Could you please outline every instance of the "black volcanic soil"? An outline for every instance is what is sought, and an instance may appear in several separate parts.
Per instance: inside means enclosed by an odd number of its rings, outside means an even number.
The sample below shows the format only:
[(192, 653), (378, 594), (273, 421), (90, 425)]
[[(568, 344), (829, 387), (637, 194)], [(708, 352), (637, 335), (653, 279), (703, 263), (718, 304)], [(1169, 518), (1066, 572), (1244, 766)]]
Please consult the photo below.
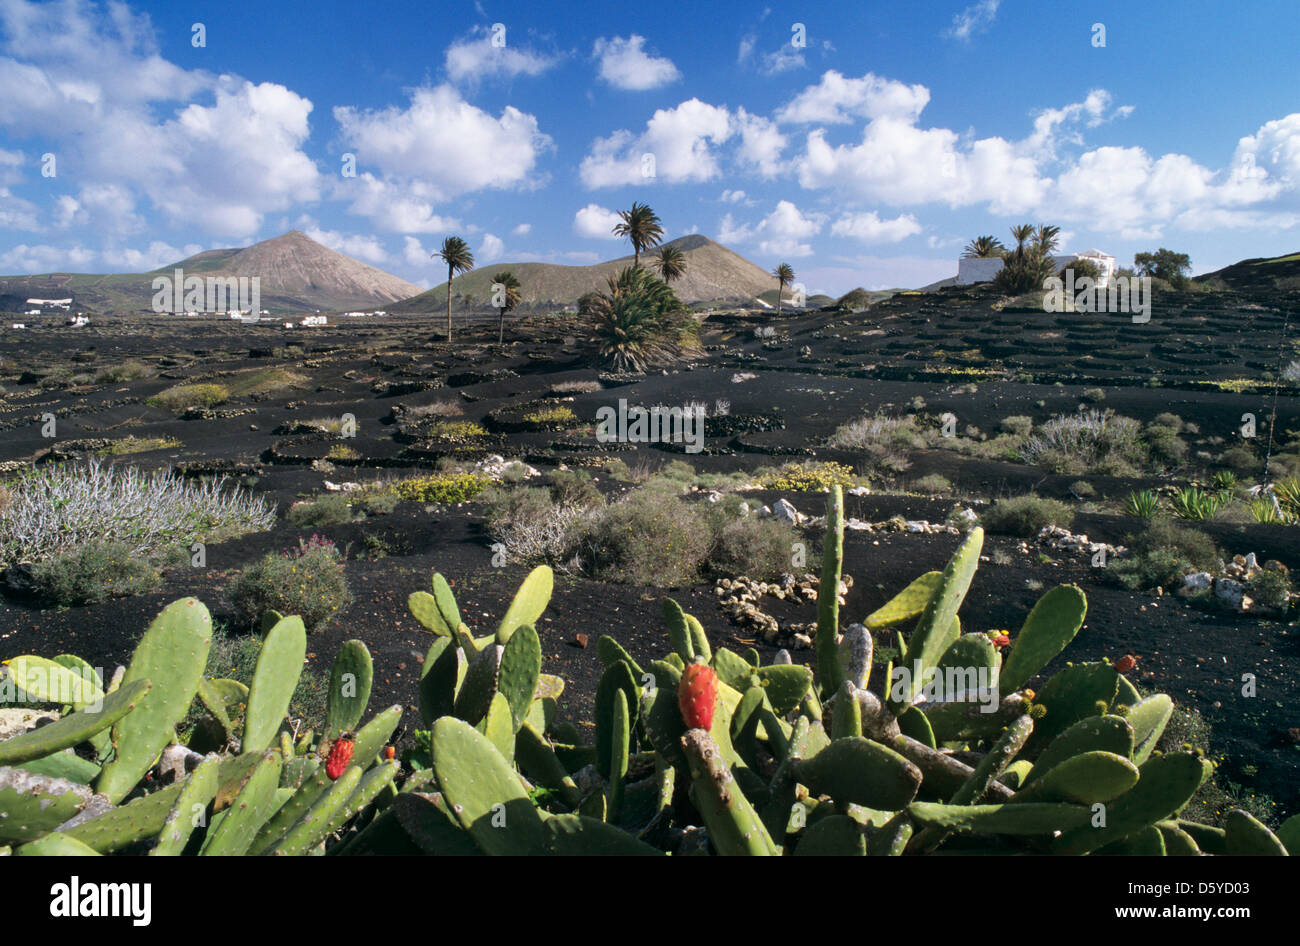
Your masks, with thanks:
[[(594, 465), (616, 454), (631, 464), (686, 459), (701, 472), (752, 470), (798, 458), (837, 459), (855, 466), (860, 458), (821, 446), (838, 425), (878, 409), (904, 412), (920, 396), (926, 414), (954, 413), (960, 424), (991, 432), (1011, 414), (1043, 419), (1079, 408), (1084, 390), (1101, 387), (1106, 408), (1145, 421), (1169, 411), (1199, 426), (1201, 439), (1177, 477), (1055, 476), (1026, 465), (934, 449), (912, 451), (908, 471), (847, 502), (848, 515), (876, 522), (896, 515), (942, 521), (954, 506), (1033, 491), (1075, 502), (1071, 486), (1085, 478), (1105, 511), (1135, 488), (1207, 478), (1247, 412), (1257, 414), (1262, 437), (1274, 399), (1268, 379), (1288, 338), (1297, 296), (1269, 292), (1159, 293), (1150, 324), (1134, 324), (1128, 316), (999, 309), (987, 290), (953, 289), (927, 295), (902, 294), (861, 313), (818, 313), (783, 319), (775, 338), (755, 339), (753, 329), (776, 325), (773, 314), (712, 313), (704, 324), (705, 352), (698, 363), (566, 400), (587, 425), (598, 408), (624, 398), (635, 404), (729, 401), (731, 414), (777, 417), (780, 429), (711, 437), (706, 454), (687, 456), (648, 446), (607, 455), (587, 429), (509, 434), (482, 452), (522, 458), (546, 472), (561, 464)], [(495, 345), (496, 321), (462, 325), (450, 349), (440, 338), (438, 317), (405, 316), (286, 331), (277, 320), (249, 326), (212, 319), (99, 319), (77, 330), (46, 323), (0, 333), (0, 461), (74, 457), (76, 439), (169, 436), (184, 446), (125, 458), (147, 468), (233, 469), (257, 476), (254, 489), (284, 507), (332, 482), (427, 471), (451, 446), (399, 438), (392, 408), (458, 398), (466, 419), (484, 422), (545, 395), (560, 381), (597, 379), (583, 328), (558, 316), (510, 320), (506, 345)], [(1089, 620), (1061, 661), (1141, 654), (1134, 681), (1202, 711), (1229, 778), (1300, 810), (1300, 749), (1286, 732), (1300, 724), (1300, 630), (1291, 624), (1194, 606), (1178, 598), (1129, 593), (1106, 581), (1084, 558), (1017, 551), (1018, 540), (989, 535), (983, 563), (961, 613), (966, 628), (1017, 628), (1043, 588), (1075, 581), (1088, 593)], [(98, 665), (123, 662), (149, 620), (169, 601), (191, 593), (207, 603), (220, 623), (234, 620), (223, 590), (235, 571), (266, 551), (282, 549), (315, 530), (352, 550), (346, 573), (357, 601), (309, 643), (312, 665), (325, 669), (340, 641), (361, 637), (376, 657), (375, 705), (398, 702), (411, 709), (428, 635), (406, 611), (406, 597), (440, 571), (453, 582), (465, 620), (481, 633), (494, 626), (527, 568), (494, 568), (479, 505), (427, 507), (407, 501), (390, 514), (312, 530), (286, 527), (208, 547), (205, 569), (172, 569), (161, 592), (80, 609), (52, 610), (0, 597), (0, 655), (73, 652)], [(708, 583), (674, 590), (603, 584), (561, 576), (541, 627), (546, 670), (569, 681), (563, 703), (577, 718), (587, 714), (600, 669), (594, 646), (580, 648), (577, 635), (613, 634), (640, 660), (666, 650), (658, 600), (667, 593), (700, 618), (714, 643), (771, 651), (728, 625)], [(855, 577), (844, 619), (857, 621), (926, 569), (941, 567), (957, 544), (955, 535), (848, 532), (844, 569)], [(248, 413), (187, 421), (143, 402), (165, 387), (192, 382), (239, 383), (240, 372), (284, 368), (300, 377), (293, 388), (236, 397), (217, 410)], [(1300, 528), (1224, 522), (1199, 525), (1230, 553), (1251, 552), (1300, 568)], [(336, 441), (275, 431), (283, 425), (345, 414), (356, 417), (358, 436), (346, 441), (362, 458), (325, 475), (309, 465)], [(39, 378), (52, 370), (93, 373), (130, 360), (149, 364), (153, 377), (105, 386)], [(1114, 544), (1138, 529), (1138, 521), (1107, 511), (1079, 512), (1073, 530)], [(1285, 386), (1277, 400), (1278, 433), (1300, 427), (1298, 391)], [(936, 499), (916, 495), (910, 484), (936, 472), (954, 487)], [(812, 494), (762, 492), (764, 503), (783, 495), (804, 513), (821, 514), (821, 498)], [(364, 558), (365, 536), (380, 536), (392, 551), (386, 558)], [(812, 606), (785, 605), (778, 618), (812, 621)], [(58, 418), (58, 439), (42, 439), (39, 420), (48, 411)], [(1243, 673), (1257, 677), (1258, 697), (1241, 696)], [(601, 487), (616, 486), (596, 469)]]

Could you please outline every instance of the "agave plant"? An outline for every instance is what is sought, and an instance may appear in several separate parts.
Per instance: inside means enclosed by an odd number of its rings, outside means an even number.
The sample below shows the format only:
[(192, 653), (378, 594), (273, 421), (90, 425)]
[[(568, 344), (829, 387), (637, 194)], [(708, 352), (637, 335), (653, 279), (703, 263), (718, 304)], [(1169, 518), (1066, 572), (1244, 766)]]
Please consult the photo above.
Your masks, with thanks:
[(691, 324), (683, 318), (684, 307), (667, 284), (639, 266), (634, 265), (607, 280), (609, 290), (586, 298), (586, 314), (594, 318), (594, 330), (598, 340), (600, 356), (616, 370), (643, 372), (649, 365), (670, 362), (682, 352)]
[(1214, 518), (1227, 502), (1227, 498), (1224, 494), (1204, 491), (1196, 487), (1188, 487), (1176, 491), (1171, 498), (1172, 507), (1179, 518), (1196, 521), (1204, 521)]
[(1125, 500), (1125, 513), (1130, 516), (1146, 519), (1154, 517), (1159, 509), (1159, 500), (1157, 494), (1152, 490), (1148, 489), (1137, 492), (1131, 492)]
[(1289, 520), (1300, 516), (1300, 477), (1290, 476), (1278, 480), (1272, 487), (1273, 494), (1277, 497), (1279, 505)]
[(1272, 524), (1286, 522), (1285, 514), (1271, 499), (1259, 497), (1247, 501), (1245, 505), (1255, 522), (1262, 524)]

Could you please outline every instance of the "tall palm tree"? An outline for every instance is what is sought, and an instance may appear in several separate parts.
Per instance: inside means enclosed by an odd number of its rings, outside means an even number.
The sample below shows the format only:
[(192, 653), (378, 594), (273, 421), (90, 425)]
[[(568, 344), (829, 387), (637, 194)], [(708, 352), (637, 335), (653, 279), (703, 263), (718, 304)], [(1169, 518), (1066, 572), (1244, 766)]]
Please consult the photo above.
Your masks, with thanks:
[(976, 238), (967, 244), (963, 250), (962, 258), (996, 258), (1001, 256), (1007, 251), (999, 239), (991, 235), (984, 235)]
[(503, 292), (500, 298), (505, 304), (498, 307), (499, 315), (499, 333), (498, 342), (503, 343), (504, 323), (505, 314), (515, 307), (521, 300), (520, 290), (521, 285), (511, 271), (505, 271), (495, 274), (492, 278), (493, 285), (492, 290), (494, 295), (493, 304), (498, 300), (496, 293)]
[(667, 245), (661, 247), (657, 256), (652, 264), (665, 282), (669, 284), (676, 279), (681, 277), (686, 272), (686, 259), (684, 254), (677, 246)]
[(1015, 255), (1017, 259), (1022, 259), (1024, 255), (1025, 243), (1030, 239), (1034, 232), (1034, 227), (1030, 224), (1023, 224), (1011, 228), (1011, 232), (1013, 237), (1016, 241)]
[(447, 298), (447, 342), (452, 343), (452, 281), (455, 275), (469, 271), (474, 268), (474, 257), (467, 243), (459, 237), (451, 236), (445, 238), (441, 248), (434, 256), (439, 257), (448, 265)]
[(629, 210), (618, 212), (622, 222), (614, 226), (612, 231), (615, 235), (629, 239), (634, 249), (634, 265), (639, 266), (639, 257), (641, 252), (660, 243), (664, 233), (660, 219), (648, 205), (635, 202)]
[(781, 313), (782, 293), (785, 287), (791, 284), (795, 277), (795, 272), (789, 264), (785, 263), (781, 263), (771, 273), (778, 281), (777, 312), (778, 318)]

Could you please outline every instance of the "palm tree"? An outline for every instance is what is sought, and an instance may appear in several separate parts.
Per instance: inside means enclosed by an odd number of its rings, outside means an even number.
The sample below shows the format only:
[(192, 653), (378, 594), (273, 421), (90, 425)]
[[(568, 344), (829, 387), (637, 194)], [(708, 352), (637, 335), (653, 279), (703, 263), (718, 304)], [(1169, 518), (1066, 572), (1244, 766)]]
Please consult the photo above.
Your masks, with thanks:
[(677, 246), (667, 245), (660, 248), (658, 255), (652, 264), (665, 282), (669, 284), (684, 274), (686, 269), (686, 259), (684, 254)]
[(697, 346), (697, 323), (686, 315), (685, 308), (667, 284), (639, 266), (632, 266), (607, 279), (608, 291), (584, 294), (580, 314), (591, 319), (600, 357), (618, 371), (644, 372), (648, 365), (670, 363)]
[(648, 205), (634, 202), (630, 210), (618, 212), (622, 222), (614, 226), (612, 231), (615, 235), (629, 239), (634, 249), (634, 265), (639, 266), (639, 254), (645, 249), (658, 245), (661, 241), (664, 233), (660, 219)]
[(445, 238), (440, 250), (434, 255), (441, 258), (448, 267), (447, 298), (447, 341), (450, 345), (452, 339), (452, 281), (455, 275), (469, 271), (474, 267), (473, 255), (467, 243), (459, 237), (451, 236)]
[(962, 258), (998, 258), (1007, 251), (1002, 242), (992, 235), (984, 235), (976, 238), (966, 245), (962, 254)]
[(1025, 245), (1026, 241), (1030, 239), (1034, 232), (1034, 227), (1030, 224), (1023, 224), (1011, 228), (1011, 232), (1013, 237), (1016, 241), (1015, 255), (1017, 259), (1023, 258)]
[(517, 305), (521, 299), (519, 290), (521, 285), (511, 271), (498, 272), (492, 277), (494, 298), (493, 302), (494, 306), (498, 299), (505, 304), (498, 307), (499, 315), (499, 343), (503, 343), (504, 323), (505, 314)]
[(778, 281), (777, 312), (778, 318), (781, 312), (782, 293), (785, 287), (791, 284), (795, 277), (795, 273), (791, 266), (786, 263), (781, 263), (771, 273)]
[(1040, 225), (1034, 233), (1035, 249), (1041, 257), (1049, 257), (1058, 246), (1059, 240), (1060, 227), (1051, 225)]

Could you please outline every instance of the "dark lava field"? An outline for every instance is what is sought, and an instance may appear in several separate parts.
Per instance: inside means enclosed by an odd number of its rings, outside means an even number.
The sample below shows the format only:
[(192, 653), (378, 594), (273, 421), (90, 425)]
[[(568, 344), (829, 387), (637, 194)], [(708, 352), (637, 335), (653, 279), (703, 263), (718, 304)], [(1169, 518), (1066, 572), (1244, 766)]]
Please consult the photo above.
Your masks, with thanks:
[[(179, 444), (116, 456), (111, 461), (194, 476), (226, 476), (278, 504), (277, 528), (207, 547), (205, 567), (168, 567), (161, 589), (88, 607), (48, 608), (11, 587), (0, 601), (0, 655), (76, 653), (98, 666), (124, 662), (152, 617), (171, 599), (195, 594), (232, 633), (240, 633), (225, 591), (238, 569), (315, 531), (348, 550), (346, 576), (356, 600), (308, 642), (312, 667), (326, 670), (340, 642), (364, 639), (375, 657), (374, 707), (398, 701), (412, 710), (428, 633), (408, 614), (406, 600), (439, 570), (453, 583), (465, 620), (480, 634), (494, 627), (529, 565), (496, 566), (481, 504), (400, 503), (390, 512), (312, 528), (293, 528), (282, 517), (290, 504), (326, 493), (326, 485), (411, 475), (495, 455), (521, 460), (547, 475), (561, 466), (588, 469), (610, 496), (627, 487), (603, 468), (614, 457), (642, 471), (685, 460), (700, 474), (750, 472), (794, 462), (837, 461), (865, 477), (869, 493), (846, 496), (846, 516), (878, 525), (894, 518), (943, 524), (952, 510), (1030, 493), (1066, 501), (1076, 511), (1071, 531), (1117, 546), (1143, 526), (1122, 505), (1132, 491), (1208, 483), (1232, 455), (1243, 488), (1259, 482), (1264, 455), (1294, 466), (1300, 390), (1271, 380), (1293, 359), (1295, 292), (1157, 291), (1149, 323), (1135, 324), (1128, 314), (1058, 313), (1004, 306), (990, 289), (953, 288), (931, 293), (902, 293), (861, 312), (709, 312), (701, 327), (703, 349), (693, 361), (635, 377), (605, 373), (583, 326), (571, 315), (511, 317), (498, 345), (496, 320), (456, 324), (455, 343), (447, 345), (441, 315), (332, 320), (318, 329), (158, 316), (99, 318), (78, 329), (38, 321), (0, 334), (0, 471), (96, 455), (126, 437)], [(982, 564), (960, 614), (966, 629), (1017, 629), (1044, 589), (1073, 581), (1088, 594), (1088, 622), (1057, 663), (1138, 655), (1133, 683), (1198, 711), (1213, 731), (1209, 748), (1241, 795), (1268, 794), (1286, 811), (1299, 809), (1300, 633), (1291, 617), (1237, 611), (1173, 594), (1128, 591), (1085, 556), (989, 530)], [(667, 594), (699, 618), (715, 644), (776, 650), (723, 615), (711, 581), (671, 589), (596, 582), (561, 572), (540, 632), (546, 670), (569, 681), (561, 707), (578, 717), (588, 710), (600, 669), (594, 641), (611, 633), (640, 661), (667, 649), (659, 602)], [(1090, 471), (1057, 473), (984, 448), (1008, 417), (1029, 417), (1035, 425), (1081, 409), (1110, 411), (1145, 424), (1166, 413), (1187, 423), (1181, 461), (1123, 476)], [(951, 532), (910, 532), (900, 523), (846, 534), (844, 570), (854, 578), (843, 619), (857, 622), (923, 572), (943, 566), (960, 539)], [(600, 444), (594, 434), (596, 411), (623, 398), (636, 405), (706, 403), (712, 414), (704, 451), (690, 455), (671, 445)], [(840, 426), (874, 413), (915, 416), (930, 431), (952, 414), (954, 437), (929, 437), (883, 466), (828, 442)], [(1193, 523), (1229, 556), (1248, 553), (1300, 569), (1300, 525), (1262, 524), (1239, 514)], [(180, 411), (145, 404), (163, 390), (187, 384), (225, 384), (233, 393), (218, 406)], [(450, 399), (482, 432), (460, 438), (430, 435), (411, 410)], [(752, 506), (787, 500), (808, 517), (824, 513), (824, 497), (811, 491), (747, 491)], [(546, 426), (520, 422), (531, 410), (559, 405), (570, 407), (576, 420)], [(149, 369), (135, 381), (94, 381), (104, 370), (130, 362)], [(772, 612), (783, 621), (814, 621), (813, 605), (783, 602)], [(315, 421), (354, 417), (355, 436), (344, 439)], [(822, 536), (814, 524), (806, 530), (814, 573)], [(1256, 418), (1255, 438), (1241, 436), (1245, 414)], [(1243, 674), (1254, 675), (1258, 692), (1242, 696)], [(579, 380), (591, 389), (574, 394), (556, 387)], [(812, 662), (812, 650), (795, 650), (795, 662)], [(58, 435), (42, 436), (52, 413)]]

